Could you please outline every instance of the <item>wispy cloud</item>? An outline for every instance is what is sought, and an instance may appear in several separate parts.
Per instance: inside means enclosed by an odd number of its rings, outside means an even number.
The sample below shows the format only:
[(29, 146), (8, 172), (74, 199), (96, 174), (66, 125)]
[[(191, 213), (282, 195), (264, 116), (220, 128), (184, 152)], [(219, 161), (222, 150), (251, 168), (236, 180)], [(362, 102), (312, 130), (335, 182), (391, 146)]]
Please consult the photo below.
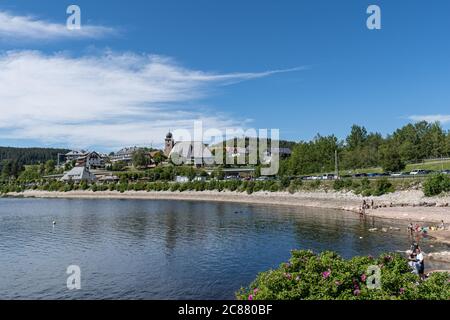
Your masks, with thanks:
[(102, 146), (109, 149), (127, 145), (146, 145), (161, 142), (167, 129), (192, 128), (194, 120), (202, 120), (205, 127), (223, 129), (227, 127), (242, 127), (246, 120), (219, 113), (211, 108), (198, 109), (199, 99), (209, 96), (215, 86), (269, 76), (273, 74), (297, 69), (270, 71), (258, 73), (243, 73), (221, 74), (189, 69), (181, 66), (171, 59), (162, 56), (107, 52), (96, 56), (71, 57), (65, 54), (56, 54), (48, 55), (34, 51), (16, 51), (0, 55), (0, 139), (33, 140), (45, 143), (65, 145), (77, 147)]
[(116, 30), (112, 28), (102, 26), (84, 25), (78, 30), (71, 30), (67, 29), (65, 24), (60, 24), (38, 19), (31, 16), (22, 16), (14, 15), (8, 12), (0, 11), (0, 39), (7, 39), (8, 41), (51, 40), (55, 40), (69, 38), (73, 39), (80, 38), (99, 38), (108, 35), (115, 34)]
[(436, 114), (432, 114), (434, 115), (412, 115), (407, 118), (414, 121), (420, 121), (435, 122), (439, 122), (442, 124), (450, 123), (450, 115)]

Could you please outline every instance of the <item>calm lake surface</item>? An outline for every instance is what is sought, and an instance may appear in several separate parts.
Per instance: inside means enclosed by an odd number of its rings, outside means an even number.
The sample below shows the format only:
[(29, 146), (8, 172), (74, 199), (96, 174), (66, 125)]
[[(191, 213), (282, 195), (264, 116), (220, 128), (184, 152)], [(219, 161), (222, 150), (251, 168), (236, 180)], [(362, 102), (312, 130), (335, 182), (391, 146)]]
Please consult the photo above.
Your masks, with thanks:
[[(143, 200), (80, 200), (58, 199), (5, 199), (0, 199), (0, 299), (234, 299), (234, 293), (242, 286), (248, 285), (259, 272), (274, 268), (289, 258), (291, 249), (335, 250), (345, 257), (357, 255), (376, 255), (381, 252), (408, 249), (411, 241), (405, 231), (405, 224), (385, 220), (361, 219), (355, 214), (323, 209), (291, 208), (242, 204)], [(66, 270), (69, 265), (78, 265), (81, 269), (81, 290), (68, 290), (66, 286), (67, 275)], [(367, 230), (375, 226), (400, 226), (402, 231), (372, 233)], [(438, 245), (431, 249), (426, 241), (422, 245), (427, 252), (449, 249)]]

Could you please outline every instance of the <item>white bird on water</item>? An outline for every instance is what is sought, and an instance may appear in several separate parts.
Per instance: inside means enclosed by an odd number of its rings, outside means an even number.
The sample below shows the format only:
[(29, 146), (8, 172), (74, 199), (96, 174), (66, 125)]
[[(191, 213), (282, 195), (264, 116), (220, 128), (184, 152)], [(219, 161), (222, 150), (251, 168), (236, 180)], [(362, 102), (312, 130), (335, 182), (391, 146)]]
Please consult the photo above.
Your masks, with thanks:
[(54, 225), (56, 225), (56, 221), (54, 219), (52, 223)]

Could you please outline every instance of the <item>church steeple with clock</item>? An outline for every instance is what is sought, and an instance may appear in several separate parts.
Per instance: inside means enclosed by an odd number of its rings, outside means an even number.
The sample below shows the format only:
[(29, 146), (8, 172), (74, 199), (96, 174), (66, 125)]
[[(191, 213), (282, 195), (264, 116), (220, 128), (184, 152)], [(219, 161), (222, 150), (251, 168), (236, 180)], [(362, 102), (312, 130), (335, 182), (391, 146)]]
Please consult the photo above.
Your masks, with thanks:
[(167, 157), (169, 157), (170, 153), (173, 148), (175, 144), (172, 133), (169, 131), (166, 136), (165, 141), (164, 155)]

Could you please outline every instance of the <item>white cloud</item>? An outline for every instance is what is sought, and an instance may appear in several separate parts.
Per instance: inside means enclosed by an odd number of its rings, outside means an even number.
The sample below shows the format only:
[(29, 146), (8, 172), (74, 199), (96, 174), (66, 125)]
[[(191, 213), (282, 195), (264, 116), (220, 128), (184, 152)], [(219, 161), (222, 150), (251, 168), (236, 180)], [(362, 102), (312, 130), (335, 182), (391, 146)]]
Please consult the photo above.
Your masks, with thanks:
[(25, 40), (49, 40), (69, 38), (69, 39), (84, 38), (98, 38), (115, 33), (114, 29), (108, 27), (87, 25), (82, 25), (81, 29), (77, 30), (71, 30), (67, 29), (65, 24), (59, 24), (37, 19), (30, 16), (18, 16), (5, 12), (0, 11), (0, 39), (5, 39), (18, 41)]
[(97, 56), (72, 57), (64, 54), (47, 55), (34, 51), (16, 51), (0, 55), (0, 139), (33, 140), (45, 143), (79, 147), (102, 146), (109, 149), (130, 145), (145, 145), (161, 143), (167, 129), (192, 128), (194, 120), (203, 120), (205, 128), (243, 127), (246, 120), (232, 117), (207, 108), (202, 110), (193, 106), (200, 98), (208, 96), (214, 86), (269, 76), (286, 70), (251, 73), (217, 74), (184, 68), (166, 57), (128, 53), (118, 54), (109, 51)]
[(414, 115), (407, 117), (411, 120), (416, 121), (439, 122), (442, 124), (450, 123), (450, 115), (435, 114), (433, 115)]

